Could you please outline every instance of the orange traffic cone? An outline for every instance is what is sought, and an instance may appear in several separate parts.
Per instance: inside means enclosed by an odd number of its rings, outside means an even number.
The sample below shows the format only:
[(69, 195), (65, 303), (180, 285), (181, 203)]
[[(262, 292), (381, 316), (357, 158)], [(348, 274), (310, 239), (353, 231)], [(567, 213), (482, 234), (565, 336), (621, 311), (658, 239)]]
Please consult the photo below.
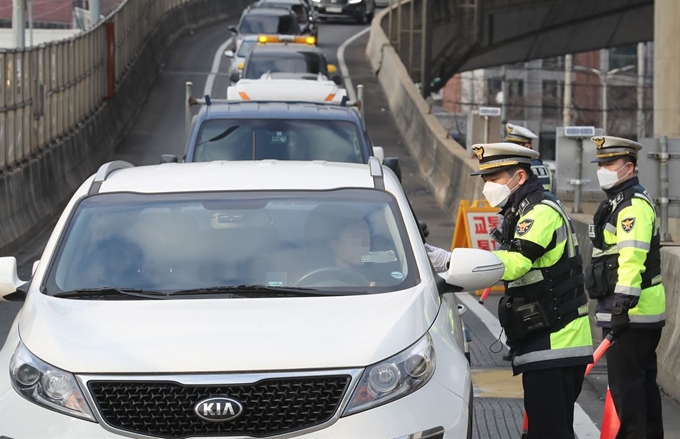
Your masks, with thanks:
[(600, 439), (615, 439), (620, 426), (620, 422), (613, 401), (609, 387), (607, 389), (605, 401), (604, 412), (602, 422), (601, 434)]

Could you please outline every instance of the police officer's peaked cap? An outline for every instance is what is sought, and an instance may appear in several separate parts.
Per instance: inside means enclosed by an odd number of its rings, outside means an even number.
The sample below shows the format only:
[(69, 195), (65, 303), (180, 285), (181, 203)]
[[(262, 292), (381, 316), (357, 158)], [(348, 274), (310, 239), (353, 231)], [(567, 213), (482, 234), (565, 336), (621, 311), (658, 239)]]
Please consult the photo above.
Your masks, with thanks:
[(642, 149), (642, 145), (634, 141), (627, 139), (611, 136), (596, 136), (591, 138), (591, 141), (596, 145), (596, 158), (590, 163), (596, 163), (612, 161), (625, 156), (629, 156), (637, 158), (637, 152)]
[(502, 143), (476, 144), (472, 146), (472, 150), (479, 160), (479, 170), (470, 175), (480, 175), (491, 174), (512, 166), (530, 166), (532, 159), (539, 158), (539, 153), (529, 148), (515, 144), (506, 142)]
[(528, 129), (524, 127), (507, 123), (506, 126), (506, 136), (505, 141), (515, 143), (525, 144), (526, 143), (531, 143), (532, 139), (538, 138), (538, 136)]

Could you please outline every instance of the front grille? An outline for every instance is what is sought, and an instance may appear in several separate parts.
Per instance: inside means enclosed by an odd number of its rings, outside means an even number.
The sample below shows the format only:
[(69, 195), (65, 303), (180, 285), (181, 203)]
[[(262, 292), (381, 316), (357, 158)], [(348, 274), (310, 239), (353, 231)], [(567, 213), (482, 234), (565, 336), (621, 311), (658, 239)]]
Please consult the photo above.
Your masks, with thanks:
[[(228, 436), (246, 435), (256, 437), (265, 437), (308, 428), (326, 422), (333, 417), (351, 380), (349, 376), (333, 376), (266, 379), (252, 384), (213, 386), (186, 385), (174, 382), (90, 381), (88, 386), (102, 418), (113, 427), (130, 432), (164, 438), (178, 438), (223, 435)], [(224, 423), (217, 423), (203, 420), (194, 413), (194, 406), (208, 397), (224, 396), (238, 400), (243, 406), (242, 416)]]
[(319, 3), (326, 5), (345, 5), (347, 4), (347, 0), (321, 0), (321, 2)]

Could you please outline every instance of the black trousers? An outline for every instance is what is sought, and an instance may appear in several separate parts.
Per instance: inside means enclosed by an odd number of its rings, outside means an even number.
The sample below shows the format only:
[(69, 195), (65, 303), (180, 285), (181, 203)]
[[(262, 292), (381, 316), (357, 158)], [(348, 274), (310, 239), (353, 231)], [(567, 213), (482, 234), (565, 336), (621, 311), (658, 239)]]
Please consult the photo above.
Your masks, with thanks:
[(529, 422), (528, 439), (576, 439), (573, 428), (574, 410), (574, 405), (581, 391), (586, 365), (553, 368), (526, 372), (522, 373), (522, 379), (524, 391), (524, 403)]
[[(609, 385), (611, 393), (621, 424), (616, 439), (662, 439), (664, 435), (663, 428), (661, 398), (659, 388), (656, 381), (657, 375), (657, 364), (656, 349), (661, 336), (661, 328), (655, 329), (630, 329), (624, 332), (606, 352)], [(603, 328), (603, 337), (610, 332), (610, 328)]]

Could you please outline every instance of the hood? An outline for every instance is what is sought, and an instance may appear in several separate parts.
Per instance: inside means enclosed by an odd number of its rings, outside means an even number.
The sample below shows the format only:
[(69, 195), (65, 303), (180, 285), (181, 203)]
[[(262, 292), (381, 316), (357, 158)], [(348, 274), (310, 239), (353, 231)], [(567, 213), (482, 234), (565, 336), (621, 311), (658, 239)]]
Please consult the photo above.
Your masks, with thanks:
[(288, 298), (143, 300), (105, 301), (77, 300), (51, 297), (32, 291), (24, 306), (19, 324), (19, 333), (26, 347), (38, 357), (50, 364), (74, 373), (178, 373), (231, 372), (360, 367), (375, 363), (401, 351), (424, 335), (438, 314), (439, 299), (435, 289), (424, 282), (413, 288), (396, 292), (357, 296)]

